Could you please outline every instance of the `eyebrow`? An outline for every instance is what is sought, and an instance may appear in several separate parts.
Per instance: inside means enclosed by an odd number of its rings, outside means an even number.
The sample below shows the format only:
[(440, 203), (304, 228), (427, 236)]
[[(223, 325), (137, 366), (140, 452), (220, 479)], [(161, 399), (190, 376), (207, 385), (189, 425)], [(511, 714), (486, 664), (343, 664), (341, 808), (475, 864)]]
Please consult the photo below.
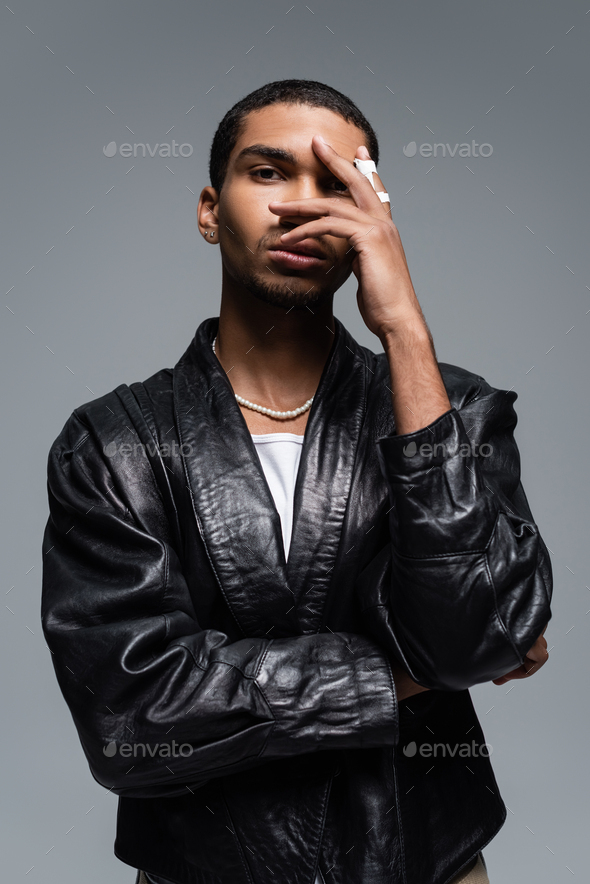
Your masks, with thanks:
[(245, 147), (236, 158), (237, 163), (243, 158), (250, 156), (257, 156), (280, 161), (295, 165), (297, 164), (297, 158), (295, 154), (287, 150), (277, 148), (262, 144), (256, 144)]

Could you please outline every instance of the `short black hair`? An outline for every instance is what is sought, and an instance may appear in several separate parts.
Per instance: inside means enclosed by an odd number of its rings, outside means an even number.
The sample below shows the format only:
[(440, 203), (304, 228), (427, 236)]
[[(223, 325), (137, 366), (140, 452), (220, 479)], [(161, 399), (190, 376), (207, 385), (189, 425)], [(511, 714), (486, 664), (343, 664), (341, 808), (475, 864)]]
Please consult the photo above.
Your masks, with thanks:
[(243, 129), (245, 119), (249, 113), (276, 103), (302, 104), (320, 108), (326, 108), (338, 114), (346, 121), (354, 124), (365, 134), (368, 149), (372, 160), (377, 164), (379, 159), (379, 147), (377, 137), (371, 125), (352, 100), (337, 90), (319, 81), (296, 79), (284, 79), (271, 82), (251, 92), (239, 101), (225, 114), (215, 133), (210, 150), (209, 169), (211, 185), (220, 192), (227, 173), (229, 158)]

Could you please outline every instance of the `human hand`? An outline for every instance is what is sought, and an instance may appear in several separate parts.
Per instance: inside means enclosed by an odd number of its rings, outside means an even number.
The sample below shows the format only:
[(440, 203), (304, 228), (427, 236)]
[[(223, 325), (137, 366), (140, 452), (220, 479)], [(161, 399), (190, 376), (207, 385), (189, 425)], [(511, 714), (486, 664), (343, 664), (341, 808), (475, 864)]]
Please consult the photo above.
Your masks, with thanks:
[[(287, 248), (305, 239), (329, 235), (346, 238), (356, 253), (351, 263), (352, 269), (358, 281), (357, 300), (361, 315), (368, 328), (384, 342), (403, 327), (418, 328), (428, 334), (423, 315), (412, 284), (404, 251), (398, 231), (392, 220), (389, 202), (381, 202), (370, 182), (351, 162), (340, 155), (319, 135), (312, 138), (312, 148), (320, 159), (347, 188), (354, 202), (340, 197), (306, 199), (269, 203), (270, 212), (283, 216), (309, 216), (311, 220), (301, 224), (281, 236), (281, 244)], [(361, 145), (356, 152), (357, 159), (370, 159), (367, 148)], [(374, 173), (378, 190), (385, 190), (379, 176)]]
[(499, 678), (492, 681), (495, 685), (501, 685), (512, 679), (520, 679), (528, 677), (534, 674), (547, 662), (549, 654), (544, 633), (547, 627), (546, 625), (541, 634), (523, 660), (523, 664)]

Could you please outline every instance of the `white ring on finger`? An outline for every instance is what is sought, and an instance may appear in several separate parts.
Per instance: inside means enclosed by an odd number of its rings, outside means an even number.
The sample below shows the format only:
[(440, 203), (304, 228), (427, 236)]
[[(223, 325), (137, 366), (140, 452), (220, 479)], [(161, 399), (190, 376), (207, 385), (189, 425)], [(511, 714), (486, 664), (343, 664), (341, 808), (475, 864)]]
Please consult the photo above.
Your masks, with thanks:
[(376, 189), (373, 180), (373, 173), (377, 172), (376, 166), (373, 160), (365, 160), (355, 157), (354, 164), (364, 177), (368, 179), (374, 189)]
[[(356, 157), (353, 162), (356, 168), (360, 171), (362, 175), (368, 179), (375, 192), (376, 190), (375, 184), (373, 180), (373, 173), (377, 172), (376, 166), (373, 160), (364, 160)], [(377, 195), (382, 202), (390, 202), (388, 193), (382, 191), (377, 193)]]

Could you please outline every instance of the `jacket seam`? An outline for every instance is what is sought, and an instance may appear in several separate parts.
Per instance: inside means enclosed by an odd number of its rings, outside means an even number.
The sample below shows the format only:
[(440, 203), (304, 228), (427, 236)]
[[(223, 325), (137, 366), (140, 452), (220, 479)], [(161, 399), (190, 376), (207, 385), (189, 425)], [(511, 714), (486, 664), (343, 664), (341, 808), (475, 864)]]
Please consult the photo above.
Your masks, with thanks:
[(273, 720), (273, 725), (277, 725), (277, 719), (273, 711), (272, 707), (268, 698), (262, 686), (257, 682), (259, 681), (254, 680), (255, 684), (262, 696), (268, 708)]
[(245, 673), (241, 667), (233, 663), (231, 663), (225, 660), (214, 660), (209, 666), (205, 666), (197, 660), (191, 648), (180, 641), (174, 647), (181, 647), (188, 651), (192, 658), (195, 665), (203, 672), (209, 672), (212, 668), (212, 666), (219, 665), (223, 665), (236, 670), (241, 674), (243, 678), (255, 681), (256, 677), (247, 673)]
[(276, 730), (278, 725), (278, 721), (275, 715), (272, 707), (261, 685), (254, 679), (254, 684), (262, 696), (265, 703), (272, 718), (272, 721), (266, 723), (272, 723), (267, 735), (264, 740), (261, 748), (255, 757), (259, 758), (263, 757), (270, 741)]
[[(486, 556), (492, 542), (500, 516), (508, 516), (504, 509), (499, 509), (496, 513), (493, 526), (488, 540), (483, 548), (478, 548), (471, 550), (461, 550), (445, 553), (436, 553), (424, 556), (413, 556), (402, 552), (391, 542), (392, 552), (399, 558), (417, 561), (424, 561), (448, 558), (459, 556), (479, 555)], [(525, 520), (526, 524), (531, 526), (534, 530), (534, 534), (538, 534), (538, 528), (535, 523)]]
[(386, 659), (386, 663), (392, 692), (392, 706), (394, 722), (397, 732), (398, 742), (400, 736), (399, 713), (399, 703), (397, 699), (397, 695), (395, 685), (395, 681), (390, 663), (388, 659)]
[(275, 716), (272, 708), (264, 692), (259, 684), (255, 681), (256, 687), (261, 694), (266, 704), (272, 719), (271, 726), (261, 748), (256, 757), (261, 758), (265, 753), (269, 743), (278, 726), (278, 722)]
[[(161, 605), (165, 602), (169, 587), (169, 551), (168, 544), (158, 541), (163, 549), (165, 557), (164, 566), (164, 589), (161, 601)], [(166, 637), (168, 634), (169, 619), (166, 615), (166, 624), (167, 626)]]
[[(401, 552), (391, 543), (392, 551), (398, 558), (400, 558), (417, 561), (424, 561), (440, 559), (453, 558), (457, 556), (485, 555), (490, 542), (489, 540), (485, 547), (472, 550), (460, 550), (455, 552), (441, 553), (435, 553), (428, 556), (412, 556)], [(492, 534), (493, 536), (494, 529), (492, 529)]]
[(253, 679), (257, 680), (263, 665), (267, 657), (274, 640), (272, 638), (269, 643), (262, 653), (254, 674)]
[(328, 806), (334, 775), (331, 774), (328, 781), (322, 805), (322, 819), (318, 841), (318, 847), (315, 855), (314, 870), (315, 877), (319, 873), (322, 881), (325, 882), (325, 877), (320, 867), (320, 860), (322, 844), (325, 830)]
[(204, 672), (208, 671), (209, 667), (203, 666), (197, 659), (194, 654), (193, 650), (188, 646), (180, 642), (175, 646), (182, 647), (188, 651), (192, 658), (195, 665)]
[(246, 858), (237, 832), (237, 828), (234, 823), (224, 789), (224, 785), (222, 781), (220, 790), (222, 800), (230, 823), (232, 827), (230, 831), (235, 840), (239, 856), (248, 881), (250, 884), (254, 884), (254, 880)]
[(396, 747), (391, 747), (391, 756), (394, 785), (395, 805), (398, 827), (398, 832), (400, 847), (400, 859), (403, 884), (408, 884), (406, 872), (406, 861), (405, 842), (403, 826), (403, 816), (401, 810), (397, 768), (396, 763)]
[(361, 750), (364, 746), (364, 730), (365, 732), (363, 717), (363, 707), (360, 694), (358, 664), (354, 658), (355, 676), (354, 681), (357, 699), (358, 719), (359, 723), (360, 745)]
[(272, 726), (259, 752), (257, 757), (262, 757), (265, 752), (273, 734), (274, 734), (279, 723), (272, 706), (262, 686), (258, 681), (258, 677), (262, 662), (264, 660), (268, 653), (269, 648), (273, 640), (271, 640), (261, 656), (261, 660), (253, 677), (253, 682), (261, 695), (267, 707), (272, 719)]

